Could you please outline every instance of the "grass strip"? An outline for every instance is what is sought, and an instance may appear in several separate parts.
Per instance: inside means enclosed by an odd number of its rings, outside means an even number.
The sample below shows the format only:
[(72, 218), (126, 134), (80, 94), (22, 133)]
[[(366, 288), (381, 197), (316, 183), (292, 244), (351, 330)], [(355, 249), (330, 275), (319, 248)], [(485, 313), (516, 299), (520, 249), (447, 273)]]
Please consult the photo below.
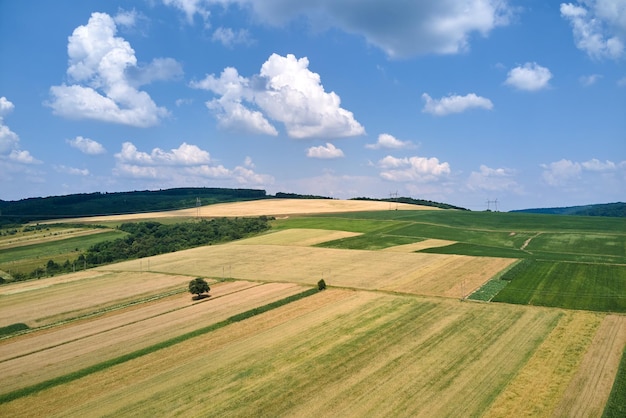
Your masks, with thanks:
[(161, 342), (112, 359), (107, 360), (68, 374), (51, 379), (1, 395), (0, 396), (0, 405), (17, 399), (37, 393), (44, 390), (76, 380), (89, 375), (126, 362), (174, 345), (195, 337), (209, 333), (226, 326), (235, 323), (277, 308), (304, 298), (319, 292), (318, 288), (312, 288), (305, 291), (268, 304), (232, 316), (222, 321), (213, 324)]
[(23, 323), (16, 323), (4, 327), (0, 327), (0, 336), (6, 336), (22, 331), (27, 330), (29, 329), (28, 325), (27, 325)]
[(618, 371), (608, 400), (602, 416), (604, 418), (622, 417), (626, 416), (626, 348), (623, 353)]

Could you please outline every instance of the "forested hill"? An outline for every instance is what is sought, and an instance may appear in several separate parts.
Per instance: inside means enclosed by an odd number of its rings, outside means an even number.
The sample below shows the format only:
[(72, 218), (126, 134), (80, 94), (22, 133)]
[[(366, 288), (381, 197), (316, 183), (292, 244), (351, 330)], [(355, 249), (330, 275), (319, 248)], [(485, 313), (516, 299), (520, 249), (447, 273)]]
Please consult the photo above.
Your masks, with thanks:
[(177, 188), (153, 191), (134, 191), (130, 192), (73, 194), (72, 195), (31, 198), (15, 201), (0, 201), (0, 224), (20, 223), (45, 219), (52, 219), (130, 213), (172, 210), (194, 207), (198, 204), (207, 205), (216, 203), (263, 199), (268, 197), (265, 190), (247, 189), (203, 188)]
[(388, 199), (374, 199), (363, 197), (359, 197), (351, 200), (358, 200), (381, 201), (390, 202), (391, 204), (396, 203), (401, 203), (418, 205), (425, 206), (435, 207), (443, 209), (468, 210), (468, 209), (461, 207), (455, 206), (450, 204), (420, 199), (415, 199), (408, 197), (400, 197)]
[(554, 208), (542, 208), (519, 210), (515, 210), (511, 212), (547, 214), (567, 215), (590, 216), (621, 217), (626, 217), (626, 203), (620, 202), (615, 203), (601, 204), (597, 204), (581, 206), (564, 207)]

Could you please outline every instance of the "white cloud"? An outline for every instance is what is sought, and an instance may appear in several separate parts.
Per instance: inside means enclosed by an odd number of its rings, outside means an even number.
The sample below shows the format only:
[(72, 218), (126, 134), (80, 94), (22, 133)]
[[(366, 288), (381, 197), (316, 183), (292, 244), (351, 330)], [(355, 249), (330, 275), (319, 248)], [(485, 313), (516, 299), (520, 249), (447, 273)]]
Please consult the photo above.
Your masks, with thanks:
[(617, 167), (615, 163), (611, 161), (607, 160), (603, 163), (597, 159), (591, 159), (591, 160), (581, 163), (583, 169), (590, 171), (595, 171), (599, 172), (604, 171), (611, 171), (616, 169)]
[(182, 71), (179, 65), (172, 59), (157, 59), (145, 67), (138, 65), (135, 52), (127, 41), (116, 36), (117, 28), (114, 20), (106, 13), (93, 13), (87, 25), (77, 27), (69, 38), (68, 45), (69, 65), (67, 71), (69, 79), (76, 84), (55, 86), (50, 87), (51, 101), (47, 103), (56, 115), (77, 119), (91, 119), (140, 127), (153, 126), (169, 114), (167, 109), (157, 106), (147, 92), (137, 90), (138, 86), (152, 81), (167, 79), (179, 75)]
[(78, 136), (73, 139), (67, 139), (66, 141), (70, 146), (79, 150), (84, 154), (93, 155), (97, 155), (106, 153), (106, 149), (99, 143), (89, 138), (85, 138), (81, 136)]
[(22, 164), (38, 164), (42, 162), (33, 157), (29, 152), (25, 150), (13, 149), (9, 155), (8, 154), (8, 159), (11, 161)]
[(244, 29), (240, 29), (236, 31), (230, 28), (218, 27), (214, 32), (212, 36), (212, 41), (219, 42), (226, 47), (230, 48), (234, 46), (239, 44), (248, 45), (253, 42), (251, 38), (248, 30)]
[(414, 146), (411, 141), (402, 141), (397, 139), (393, 136), (387, 133), (383, 133), (378, 136), (377, 142), (374, 144), (366, 144), (365, 148), (372, 149), (394, 149), (413, 148)]
[(588, 87), (593, 85), (602, 78), (602, 75), (598, 74), (594, 74), (586, 76), (582, 76), (578, 79), (583, 86)]
[(130, 27), (134, 27), (140, 15), (135, 9), (131, 10), (119, 10), (117, 14), (113, 18), (115, 22), (118, 26)]
[(473, 93), (468, 94), (464, 96), (452, 95), (438, 99), (432, 99), (427, 93), (423, 93), (422, 97), (425, 102), (425, 105), (422, 111), (425, 113), (429, 113), (438, 116), (444, 116), (453, 113), (460, 113), (473, 108), (481, 108), (489, 110), (493, 109), (493, 104), (490, 99), (478, 96)]
[(450, 165), (446, 162), (440, 163), (436, 157), (428, 158), (415, 156), (407, 158), (398, 158), (391, 156), (386, 156), (378, 162), (378, 166), (381, 170), (380, 175), (383, 179), (391, 181), (404, 182), (414, 181), (421, 182), (428, 182), (435, 181), (450, 174)]
[(533, 91), (537, 91), (549, 87), (549, 82), (552, 77), (552, 74), (548, 68), (539, 65), (533, 62), (534, 63), (526, 63), (522, 66), (519, 66), (509, 71), (505, 84), (509, 85), (520, 90)]
[(54, 167), (56, 171), (67, 174), (79, 176), (88, 176), (90, 173), (88, 169), (81, 169), (70, 167), (64, 165), (60, 165)]
[(514, 178), (515, 171), (505, 168), (498, 168), (494, 169), (484, 165), (481, 165), (478, 172), (472, 171), (467, 182), (467, 185), (470, 190), (500, 191), (520, 189)]
[(326, 146), (310, 147), (307, 151), (307, 157), (313, 158), (326, 159), (332, 159), (344, 157), (344, 154), (342, 150), (337, 148), (331, 143), (326, 143)]
[(573, 162), (570, 160), (562, 159), (562, 160), (548, 164), (542, 164), (541, 166), (544, 170), (542, 176), (547, 185), (556, 186), (562, 185), (573, 179), (579, 178), (582, 170), (581, 164), (577, 162)]
[[(203, 19), (206, 23), (210, 15), (210, 4), (215, 3), (217, 1), (207, 0), (163, 0), (163, 3), (168, 6), (172, 6), (184, 12), (186, 16), (188, 23), (192, 24), (195, 14), (199, 14)], [(226, 0), (222, 3), (228, 3), (228, 1)]]
[(384, 1), (325, 0), (303, 1), (267, 0), (263, 1), (245, 0), (233, 0), (232, 2), (251, 7), (257, 17), (265, 23), (280, 25), (291, 19), (295, 19), (302, 16), (308, 17), (315, 28), (335, 27), (352, 34), (362, 36), (371, 44), (383, 50), (391, 57), (404, 57), (420, 54), (434, 53), (439, 54), (454, 54), (469, 49), (469, 39), (475, 34), (486, 36), (496, 27), (506, 25), (512, 12), (506, 0), (455, 0), (421, 1), (390, 0)]
[(218, 180), (234, 185), (263, 185), (270, 184), (275, 180), (271, 176), (257, 173), (253, 171), (254, 165), (251, 159), (247, 157), (242, 165), (229, 169), (220, 164), (215, 164), (208, 151), (203, 150), (196, 146), (185, 143), (181, 144), (178, 148), (167, 151), (155, 147), (150, 153), (139, 151), (133, 143), (126, 142), (119, 153), (115, 154), (116, 162), (114, 174), (118, 176), (132, 179), (157, 180), (162, 184), (166, 184), (175, 187), (185, 184), (193, 184), (206, 185), (206, 180)]
[(129, 142), (124, 142), (120, 153), (115, 154), (116, 159), (121, 162), (147, 166), (158, 165), (165, 165), (188, 166), (206, 164), (210, 162), (210, 156), (208, 152), (203, 150), (196, 146), (183, 142), (178, 148), (170, 150), (170, 153), (159, 148), (154, 148), (150, 154), (144, 152), (138, 151), (135, 145)]
[(585, 52), (594, 59), (608, 58), (613, 59), (618, 59), (624, 56), (624, 45), (626, 41), (626, 0), (584, 0), (577, 3), (561, 3), (560, 8), (561, 16), (571, 23), (574, 39), (577, 48)]
[[(270, 123), (267, 118), (283, 123), (288, 135), (293, 138), (305, 138), (316, 137), (325, 138), (354, 136), (363, 134), (365, 130), (354, 118), (352, 113), (340, 107), (341, 102), (339, 96), (333, 92), (327, 93), (321, 83), (319, 75), (307, 69), (309, 64), (307, 57), (298, 59), (290, 54), (284, 57), (273, 53), (262, 66), (260, 73), (250, 79), (240, 76), (235, 68), (225, 68), (219, 78), (209, 74), (204, 80), (190, 83), (190, 87), (208, 90), (222, 96), (207, 102), (207, 106), (214, 111), (220, 125), (225, 128), (244, 128), (251, 132), (277, 135), (277, 131)], [(244, 101), (256, 107), (260, 110), (251, 110), (243, 104)]]
[(20, 150), (20, 141), (19, 136), (8, 127), (4, 122), (4, 117), (14, 110), (14, 104), (3, 96), (0, 99), (0, 159), (9, 161), (20, 164), (37, 164), (42, 162), (33, 157), (27, 150)]
[(4, 96), (0, 98), (0, 155), (8, 153), (19, 145), (19, 136), (14, 132), (10, 128), (4, 124), (4, 116), (8, 114), (13, 111), (14, 107), (13, 103), (8, 100)]

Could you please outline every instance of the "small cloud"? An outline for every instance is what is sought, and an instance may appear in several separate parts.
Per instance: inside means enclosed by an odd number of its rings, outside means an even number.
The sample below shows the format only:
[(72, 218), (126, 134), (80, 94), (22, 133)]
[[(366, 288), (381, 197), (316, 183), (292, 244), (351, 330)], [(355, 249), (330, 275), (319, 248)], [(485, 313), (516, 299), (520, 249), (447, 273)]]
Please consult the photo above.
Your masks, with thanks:
[(500, 191), (516, 189), (519, 189), (519, 186), (513, 177), (515, 173), (513, 170), (506, 168), (491, 168), (485, 165), (481, 165), (478, 172), (473, 171), (470, 175), (467, 184), (470, 190)]
[(548, 68), (540, 66), (536, 63), (529, 63), (516, 67), (509, 71), (505, 84), (506, 84), (520, 90), (531, 91), (537, 91), (549, 87), (549, 82), (552, 77), (552, 74)]
[(488, 110), (493, 110), (493, 104), (490, 99), (478, 96), (473, 93), (464, 96), (452, 95), (438, 99), (432, 99), (427, 93), (423, 93), (421, 98), (426, 102), (422, 112), (432, 114), (438, 116), (443, 116), (454, 113), (460, 113), (473, 108), (482, 108)]
[(582, 170), (581, 164), (577, 162), (573, 162), (570, 160), (562, 159), (562, 160), (548, 164), (542, 164), (541, 166), (544, 170), (542, 177), (547, 184), (553, 186), (559, 186), (564, 184), (573, 179), (579, 178)]
[(89, 155), (97, 155), (106, 153), (105, 148), (99, 143), (89, 138), (85, 138), (81, 136), (75, 137), (77, 138), (65, 140), (70, 146), (79, 150), (83, 153)]
[(180, 107), (184, 105), (188, 105), (193, 103), (193, 99), (178, 99), (175, 101), (175, 105), (178, 107)]
[(435, 181), (450, 174), (450, 165), (446, 162), (441, 162), (435, 157), (428, 158), (415, 156), (406, 158), (398, 158), (391, 156), (387, 156), (378, 162), (377, 166), (381, 169), (380, 176), (384, 179), (389, 181), (404, 182), (410, 182), (414, 181), (421, 182), (430, 182)]
[(342, 150), (337, 148), (331, 143), (326, 143), (326, 146), (312, 147), (307, 150), (307, 157), (313, 158), (326, 159), (332, 159), (344, 157), (344, 154)]
[(60, 165), (54, 167), (57, 172), (73, 175), (82, 176), (88, 176), (90, 173), (88, 169), (81, 169), (70, 167), (68, 167), (64, 165)]
[(230, 48), (236, 45), (249, 45), (253, 43), (248, 30), (244, 29), (240, 29), (236, 31), (230, 28), (218, 27), (214, 32), (212, 36), (212, 41), (216, 42), (220, 42), (224, 46)]
[(598, 74), (591, 74), (593, 75), (583, 76), (579, 77), (579, 81), (583, 86), (588, 87), (593, 85), (602, 78), (602, 75)]
[(604, 171), (611, 171), (616, 169), (617, 167), (615, 163), (611, 161), (607, 160), (604, 163), (595, 158), (588, 161), (581, 163), (582, 167), (586, 170), (591, 171), (595, 171), (599, 172)]
[(378, 135), (378, 141), (374, 144), (367, 144), (364, 146), (368, 149), (393, 149), (414, 148), (414, 144), (410, 141), (402, 141), (397, 139), (391, 135), (386, 133)]
[(619, 80), (618, 79), (617, 85), (620, 87), (626, 87), (626, 77), (624, 77)]
[(33, 157), (28, 151), (24, 150), (17, 150), (13, 149), (8, 157), (9, 160), (17, 163), (24, 164), (40, 164), (41, 162)]
[(112, 18), (118, 26), (128, 27), (129, 28), (134, 27), (140, 15), (135, 9), (129, 11), (127, 10), (120, 9), (117, 14)]

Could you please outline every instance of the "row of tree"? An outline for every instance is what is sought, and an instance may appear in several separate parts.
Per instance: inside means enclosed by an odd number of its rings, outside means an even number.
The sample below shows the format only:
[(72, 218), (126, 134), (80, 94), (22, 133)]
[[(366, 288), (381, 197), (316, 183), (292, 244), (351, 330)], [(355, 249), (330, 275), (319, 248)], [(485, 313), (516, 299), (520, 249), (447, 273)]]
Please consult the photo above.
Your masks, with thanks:
[(117, 228), (127, 233), (126, 237), (99, 243), (92, 246), (82, 253), (73, 261), (67, 260), (61, 264), (49, 259), (46, 265), (37, 268), (28, 274), (18, 273), (13, 274), (13, 280), (24, 280), (74, 271), (105, 264), (178, 251), (199, 246), (222, 243), (243, 238), (260, 233), (269, 229), (271, 217), (262, 216), (257, 218), (221, 218), (172, 224), (164, 224), (157, 222), (124, 223)]

